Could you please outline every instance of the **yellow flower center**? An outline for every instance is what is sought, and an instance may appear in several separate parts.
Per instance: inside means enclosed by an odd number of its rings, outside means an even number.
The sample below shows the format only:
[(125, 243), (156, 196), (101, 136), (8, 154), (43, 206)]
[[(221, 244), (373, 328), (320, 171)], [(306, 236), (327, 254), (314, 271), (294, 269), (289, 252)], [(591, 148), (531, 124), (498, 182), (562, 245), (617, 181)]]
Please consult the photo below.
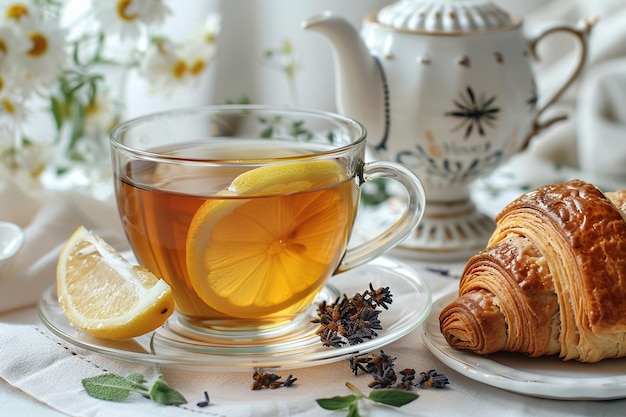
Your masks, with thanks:
[(215, 42), (216, 37), (214, 33), (212, 32), (208, 32), (206, 33), (205, 34), (205, 42), (209, 44), (211, 44)]
[(128, 7), (132, 4), (132, 0), (122, 0), (117, 2), (117, 13), (119, 17), (123, 20), (131, 21), (135, 20), (138, 16), (137, 14), (132, 15), (128, 13), (127, 12)]
[(100, 107), (98, 102), (96, 99), (93, 104), (86, 106), (85, 111), (86, 115), (88, 116), (92, 116), (98, 113)]
[(172, 70), (174, 77), (179, 79), (182, 78), (187, 70), (187, 65), (184, 61), (179, 59), (174, 64)]
[(2, 107), (6, 113), (12, 114), (15, 112), (15, 108), (13, 104), (9, 99), (5, 98), (0, 102), (2, 106)]
[(29, 13), (28, 7), (26, 5), (19, 3), (13, 3), (8, 6), (6, 10), (6, 18), (9, 20), (14, 20), (19, 21), (23, 17), (28, 15)]
[(48, 48), (48, 41), (44, 34), (38, 32), (34, 32), (29, 35), (29, 39), (30, 39), (32, 43), (32, 48), (26, 53), (33, 57), (37, 57), (43, 55), (47, 52)]
[(191, 67), (190, 72), (195, 76), (199, 75), (204, 69), (206, 65), (204, 60), (199, 59), (195, 61)]
[(6, 43), (1, 37), (0, 39), (0, 53), (5, 53), (5, 55), (8, 51), (8, 48)]
[(0, 92), (2, 92), (5, 86), (5, 83), (4, 78), (1, 74), (0, 77)]

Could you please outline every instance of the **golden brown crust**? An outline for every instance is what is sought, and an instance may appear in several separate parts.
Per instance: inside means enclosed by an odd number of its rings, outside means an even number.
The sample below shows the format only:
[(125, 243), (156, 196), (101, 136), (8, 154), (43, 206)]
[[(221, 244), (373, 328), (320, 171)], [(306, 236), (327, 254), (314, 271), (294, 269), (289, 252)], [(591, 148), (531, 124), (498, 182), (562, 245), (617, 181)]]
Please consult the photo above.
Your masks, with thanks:
[[(440, 313), (440, 328), (445, 337), (450, 331), (449, 320), (472, 321), (478, 316), (483, 323), (482, 327), (489, 330), (490, 334), (480, 336), (486, 340), (481, 342), (481, 352), (467, 347), (472, 343), (465, 339), (463, 348), (458, 341), (449, 344), (458, 348), (473, 350), (477, 353), (490, 353), (502, 350), (521, 352), (531, 356), (537, 356), (558, 353), (558, 344), (551, 342), (558, 333), (559, 328), (557, 299), (549, 270), (545, 266), (545, 260), (528, 239), (518, 235), (512, 234), (500, 242), (486, 249), (473, 257), (468, 263), (460, 281), (459, 302), (464, 305), (465, 311), (452, 311), (458, 303), (451, 303)], [(486, 316), (479, 310), (484, 309), (489, 305), (490, 314)], [(468, 305), (463, 299), (471, 298), (474, 302)], [(487, 320), (494, 323), (501, 322), (505, 325), (488, 323)], [(495, 334), (496, 330), (502, 334)]]
[[(580, 181), (572, 181), (562, 184), (550, 185), (524, 195), (505, 208), (496, 219), (502, 229), (519, 228), (513, 224), (517, 217), (510, 214), (518, 210), (534, 210), (538, 221), (545, 221), (552, 226), (549, 230), (555, 232), (542, 237), (536, 234), (538, 247), (557, 245), (551, 240), (559, 239), (565, 247), (560, 261), (571, 261), (575, 263), (572, 267), (577, 279), (573, 277), (564, 277), (572, 281), (572, 288), (583, 304), (578, 312), (583, 326), (594, 331), (601, 331), (609, 329), (613, 331), (626, 331), (626, 315), (624, 309), (626, 303), (626, 223), (614, 204), (596, 186)], [(514, 221), (506, 221), (508, 215)]]
[[(522, 352), (531, 356), (559, 353), (563, 358), (592, 362), (608, 357), (626, 356), (626, 321), (626, 224), (624, 213), (618, 207), (626, 206), (626, 191), (609, 194), (610, 199), (593, 185), (577, 180), (565, 183), (549, 185), (523, 195), (504, 208), (496, 218), (497, 226), (485, 250), (475, 256), (468, 262), (460, 283), (459, 299), (443, 310), (440, 317), (441, 329), (444, 336), (449, 332), (445, 323), (470, 319), (453, 318), (455, 304), (470, 293), (475, 305), (479, 305), (475, 293), (482, 290), (490, 293), (490, 303), (497, 305), (507, 325), (507, 340), (504, 347), (494, 346), (492, 352), (503, 350)], [(480, 314), (464, 309), (465, 314)], [(490, 353), (488, 348), (476, 353)], [(466, 347), (472, 343), (465, 341)]]
[(470, 350), (476, 353), (485, 354), (505, 349), (506, 343), (507, 324), (499, 308), (494, 302), (493, 294), (483, 290), (479, 290), (467, 294), (459, 299), (457, 303), (453, 303), (447, 306), (440, 316), (440, 324), (443, 334), (450, 345), (458, 349)]

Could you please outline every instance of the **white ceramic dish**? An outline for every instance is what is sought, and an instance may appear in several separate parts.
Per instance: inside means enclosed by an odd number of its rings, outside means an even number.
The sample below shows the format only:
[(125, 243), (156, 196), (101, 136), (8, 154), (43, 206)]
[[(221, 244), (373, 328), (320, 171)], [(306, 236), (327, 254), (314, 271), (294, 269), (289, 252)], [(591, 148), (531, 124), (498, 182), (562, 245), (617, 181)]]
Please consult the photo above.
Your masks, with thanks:
[(25, 238), (22, 229), (16, 224), (9, 222), (0, 222), (0, 278), (2, 278), (9, 269), (16, 255), (22, 247)]
[(210, 343), (186, 337), (180, 331), (180, 326), (176, 315), (172, 316), (165, 325), (152, 333), (124, 341), (109, 341), (93, 337), (73, 327), (63, 313), (58, 303), (55, 284), (43, 291), (38, 307), (41, 320), (56, 336), (76, 346), (119, 359), (142, 363), (179, 368), (219, 370), (227, 372), (239, 371), (255, 368), (290, 368), (310, 366), (342, 360), (378, 349), (404, 336), (422, 323), (430, 312), (431, 304), (431, 293), (423, 279), (411, 268), (395, 260), (384, 257), (331, 278), (322, 298), (332, 302), (342, 294), (349, 296), (367, 289), (370, 282), (375, 287), (389, 287), (393, 295), (393, 303), (379, 315), (384, 330), (377, 331), (378, 337), (359, 344), (337, 348), (324, 347), (316, 333), (318, 325), (310, 322), (315, 316), (316, 306), (311, 307), (310, 317), (286, 334), (262, 344), (238, 343)]
[(565, 400), (604, 400), (626, 398), (626, 358), (610, 359), (593, 364), (589, 364), (572, 361), (564, 362), (555, 356), (535, 358), (530, 358), (520, 354), (508, 353), (501, 353), (482, 356), (470, 352), (458, 351), (449, 346), (439, 329), (439, 315), (443, 307), (451, 301), (455, 295), (451, 293), (435, 302), (431, 311), (423, 326), (425, 344), (432, 353), (445, 364), (465, 376), (480, 382), (509, 391), (536, 397)]

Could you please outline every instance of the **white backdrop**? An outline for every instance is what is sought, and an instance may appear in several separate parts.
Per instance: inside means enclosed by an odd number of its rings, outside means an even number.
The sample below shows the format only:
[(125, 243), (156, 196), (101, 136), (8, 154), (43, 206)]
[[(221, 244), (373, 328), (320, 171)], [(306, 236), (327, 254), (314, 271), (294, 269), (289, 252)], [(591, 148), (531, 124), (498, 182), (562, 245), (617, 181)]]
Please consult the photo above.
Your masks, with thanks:
[[(168, 23), (170, 32), (184, 37), (191, 26), (201, 24), (208, 12), (215, 11), (222, 15), (222, 31), (218, 39), (218, 54), (202, 84), (192, 91), (180, 92), (169, 98), (151, 96), (144, 81), (135, 77), (131, 78), (127, 98), (129, 117), (161, 109), (199, 104), (220, 104), (229, 101), (237, 101), (245, 96), (253, 103), (288, 104), (331, 110), (335, 109), (333, 64), (329, 44), (321, 35), (301, 28), (301, 22), (325, 10), (332, 10), (342, 15), (360, 28), (363, 16), (393, 2), (388, 0), (220, 0), (186, 1), (184, 10), (179, 3), (169, 3), (176, 14)], [(297, 98), (293, 95), (286, 77), (277, 66), (278, 60), (266, 60), (263, 52), (268, 49), (278, 49), (286, 41), (292, 42), (298, 66), (294, 81)]]

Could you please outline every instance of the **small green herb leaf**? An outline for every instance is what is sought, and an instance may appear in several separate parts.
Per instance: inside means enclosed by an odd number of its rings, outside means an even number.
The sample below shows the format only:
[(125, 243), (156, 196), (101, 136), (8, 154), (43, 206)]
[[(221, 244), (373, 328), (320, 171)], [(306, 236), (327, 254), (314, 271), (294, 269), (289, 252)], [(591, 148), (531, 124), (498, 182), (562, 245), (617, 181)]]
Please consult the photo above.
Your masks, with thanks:
[(174, 405), (185, 404), (187, 401), (179, 392), (169, 387), (165, 382), (160, 375), (155, 379), (150, 388), (147, 387), (147, 382), (142, 374), (136, 373), (131, 373), (126, 378), (113, 374), (106, 374), (84, 379), (82, 380), (82, 384), (89, 395), (95, 398), (110, 401), (121, 401), (127, 398), (131, 392), (135, 392), (160, 404), (165, 405)]
[(144, 377), (141, 373), (130, 373), (126, 378), (126, 379), (137, 384), (144, 384), (147, 382)]
[(337, 396), (329, 398), (316, 399), (316, 402), (323, 408), (329, 410), (338, 410), (345, 409), (354, 405), (358, 399), (356, 395), (351, 395), (347, 396)]
[(360, 417), (360, 414), (358, 408), (358, 404), (355, 400), (355, 403), (351, 404), (348, 409), (348, 412), (347, 417)]
[(153, 384), (150, 390), (150, 396), (152, 400), (160, 404), (167, 405), (176, 405), (188, 403), (182, 394), (168, 386), (162, 378), (157, 378)]
[(368, 398), (373, 401), (397, 407), (400, 407), (413, 401), (417, 399), (419, 395), (413, 392), (395, 389), (375, 389), (369, 394)]
[(119, 401), (123, 400), (129, 396), (130, 392), (134, 390), (134, 386), (133, 382), (114, 374), (104, 374), (82, 380), (82, 385), (90, 396), (100, 399), (110, 401)]
[(330, 398), (318, 399), (316, 401), (321, 407), (330, 410), (340, 410), (347, 409), (348, 412), (347, 417), (360, 417), (358, 406), (360, 398), (366, 398), (377, 403), (396, 407), (400, 407), (413, 401), (420, 396), (414, 393), (397, 389), (376, 389), (371, 391), (369, 395), (365, 395), (355, 386), (347, 381), (346, 386), (356, 393), (355, 395), (345, 396), (338, 396)]

